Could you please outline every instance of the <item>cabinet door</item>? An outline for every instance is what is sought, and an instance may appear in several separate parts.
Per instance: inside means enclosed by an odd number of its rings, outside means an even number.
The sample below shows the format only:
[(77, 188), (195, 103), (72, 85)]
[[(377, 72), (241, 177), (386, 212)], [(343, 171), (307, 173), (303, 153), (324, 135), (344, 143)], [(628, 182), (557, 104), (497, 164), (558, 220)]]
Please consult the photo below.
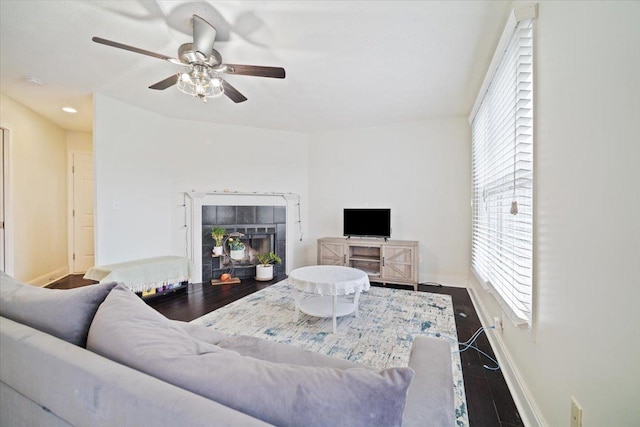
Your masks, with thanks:
[(415, 277), (416, 267), (414, 260), (416, 252), (416, 248), (412, 246), (385, 246), (383, 249), (383, 259), (382, 280), (413, 283), (418, 279)]
[(332, 243), (319, 241), (318, 250), (318, 264), (323, 265), (339, 265), (341, 266), (346, 264), (346, 250), (347, 246), (343, 243)]

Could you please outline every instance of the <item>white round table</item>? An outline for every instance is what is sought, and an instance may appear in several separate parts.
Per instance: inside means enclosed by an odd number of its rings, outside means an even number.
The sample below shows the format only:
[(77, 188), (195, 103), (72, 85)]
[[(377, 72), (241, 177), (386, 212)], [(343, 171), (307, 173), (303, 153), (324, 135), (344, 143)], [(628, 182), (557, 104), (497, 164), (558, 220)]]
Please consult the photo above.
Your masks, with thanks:
[[(333, 323), (333, 333), (336, 333), (336, 318), (354, 313), (358, 318), (358, 303), (360, 292), (369, 290), (370, 286), (368, 275), (363, 270), (342, 266), (321, 265), (298, 268), (290, 272), (288, 280), (293, 289), (295, 304), (295, 316), (293, 320), (297, 321), (300, 312), (316, 317), (332, 317)], [(316, 294), (312, 297), (304, 298), (304, 292)], [(341, 296), (354, 295), (352, 300)]]

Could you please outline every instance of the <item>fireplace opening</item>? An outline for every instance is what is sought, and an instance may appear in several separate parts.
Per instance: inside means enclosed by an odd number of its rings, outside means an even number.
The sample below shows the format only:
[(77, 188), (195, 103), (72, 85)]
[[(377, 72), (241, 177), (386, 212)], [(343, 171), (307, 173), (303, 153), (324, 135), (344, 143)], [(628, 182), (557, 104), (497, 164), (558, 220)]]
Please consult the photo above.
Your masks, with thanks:
[[(256, 256), (261, 253), (276, 252), (276, 226), (274, 224), (266, 227), (250, 227), (234, 226), (226, 231), (231, 232), (238, 232), (245, 235), (239, 238), (245, 246), (244, 257), (239, 260), (232, 260), (235, 268), (255, 267), (258, 263)], [(220, 262), (220, 269), (231, 268), (231, 259), (227, 256), (222, 256)]]

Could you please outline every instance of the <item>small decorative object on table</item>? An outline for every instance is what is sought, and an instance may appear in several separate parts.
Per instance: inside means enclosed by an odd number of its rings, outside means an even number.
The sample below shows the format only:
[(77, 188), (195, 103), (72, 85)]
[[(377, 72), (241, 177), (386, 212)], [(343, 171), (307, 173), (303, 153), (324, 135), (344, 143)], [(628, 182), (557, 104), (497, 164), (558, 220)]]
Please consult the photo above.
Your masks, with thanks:
[(224, 236), (226, 231), (223, 227), (217, 226), (212, 226), (212, 237), (215, 241), (215, 245), (213, 249), (213, 255), (218, 256), (223, 255), (223, 246)]
[(245, 246), (243, 242), (238, 238), (230, 237), (228, 241), (230, 249), (230, 253), (229, 255), (231, 259), (236, 260), (243, 260), (245, 251)]
[(256, 267), (256, 275), (255, 279), (259, 281), (268, 281), (273, 279), (273, 264), (280, 264), (282, 261), (280, 257), (273, 252), (263, 253), (256, 255), (257, 260), (258, 259), (259, 263)]

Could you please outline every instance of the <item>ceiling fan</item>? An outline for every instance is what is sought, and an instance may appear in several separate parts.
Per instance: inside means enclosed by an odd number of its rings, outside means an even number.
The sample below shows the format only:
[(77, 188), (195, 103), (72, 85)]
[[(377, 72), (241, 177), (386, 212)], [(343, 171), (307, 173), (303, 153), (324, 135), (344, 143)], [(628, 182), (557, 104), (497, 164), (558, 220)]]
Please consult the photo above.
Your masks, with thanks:
[(207, 98), (217, 97), (223, 94), (236, 103), (245, 102), (247, 98), (226, 81), (219, 76), (220, 73), (229, 74), (278, 78), (285, 79), (285, 68), (263, 66), (228, 64), (223, 63), (221, 55), (213, 47), (216, 35), (216, 29), (209, 23), (199, 16), (194, 14), (192, 18), (193, 34), (193, 43), (183, 43), (178, 50), (178, 58), (171, 57), (98, 37), (91, 38), (94, 42), (165, 60), (184, 67), (181, 71), (150, 86), (149, 89), (163, 90), (177, 84), (178, 89), (183, 92), (189, 94), (206, 102)]

